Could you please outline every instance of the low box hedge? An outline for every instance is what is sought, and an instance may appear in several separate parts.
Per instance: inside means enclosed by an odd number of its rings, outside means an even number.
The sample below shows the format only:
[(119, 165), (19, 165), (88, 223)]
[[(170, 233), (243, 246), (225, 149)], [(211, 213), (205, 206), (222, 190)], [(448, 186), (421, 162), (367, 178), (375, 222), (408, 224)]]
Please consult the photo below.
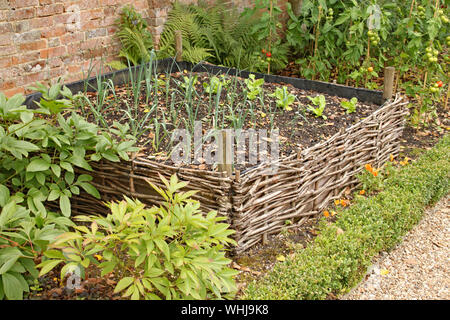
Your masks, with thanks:
[(418, 223), (427, 207), (435, 203), (449, 191), (450, 181), (450, 135), (446, 135), (437, 145), (411, 164), (400, 169), (392, 169), (383, 181), (381, 191), (374, 196), (368, 197), (357, 196), (352, 206), (345, 210), (338, 211), (338, 219), (332, 224), (323, 219), (319, 227), (319, 234), (311, 245), (299, 251), (282, 263), (276, 264), (273, 270), (262, 279), (249, 284), (242, 299), (261, 299), (276, 300), (325, 299), (331, 295), (340, 296), (359, 283), (375, 256), (382, 251), (386, 251), (394, 247), (414, 225)]

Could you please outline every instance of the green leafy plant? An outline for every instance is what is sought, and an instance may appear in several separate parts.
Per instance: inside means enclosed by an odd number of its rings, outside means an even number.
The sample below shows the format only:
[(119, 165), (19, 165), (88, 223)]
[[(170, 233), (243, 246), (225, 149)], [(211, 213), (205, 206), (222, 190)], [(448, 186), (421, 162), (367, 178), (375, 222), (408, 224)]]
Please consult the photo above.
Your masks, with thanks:
[(217, 1), (213, 3), (208, 3), (204, 1), (200, 1), (198, 5), (186, 5), (176, 1), (168, 15), (168, 18), (160, 39), (160, 49), (157, 56), (163, 58), (175, 56), (175, 30), (181, 30), (183, 39), (183, 60), (195, 63), (205, 60), (215, 64), (248, 69), (255, 65), (255, 54), (259, 50), (257, 38), (248, 32), (252, 25), (256, 21), (255, 17), (245, 17), (238, 13), (237, 9), (229, 8), (224, 1)]
[(254, 20), (247, 32), (258, 41), (258, 48), (254, 60), (258, 63), (252, 68), (258, 71), (268, 73), (282, 69), (287, 65), (289, 49), (288, 45), (281, 36), (283, 27), (281, 20), (282, 9), (278, 4), (278, 0), (256, 0), (252, 7), (244, 9), (242, 16), (248, 19)]
[(248, 79), (245, 79), (246, 89), (246, 93), (247, 99), (252, 100), (253, 100), (262, 93), (262, 85), (264, 84), (264, 80), (263, 78), (259, 79), (256, 80), (254, 74), (250, 74)]
[[(117, 143), (107, 130), (103, 130), (74, 113), (63, 116), (72, 106), (72, 93), (58, 83), (48, 88), (40, 84), (35, 85), (42, 94), (36, 110), (23, 105), (25, 97), (19, 94), (8, 99), (0, 92), (0, 114), (2, 118), (0, 125), (0, 208), (2, 208), (0, 216), (0, 298), (21, 299), (24, 292), (29, 291), (28, 282), (37, 276), (34, 266), (34, 260), (58, 234), (65, 232), (72, 223), (68, 218), (71, 214), (70, 197), (80, 194), (81, 189), (93, 196), (99, 198), (99, 193), (91, 183), (93, 177), (88, 174), (78, 174), (76, 167), (91, 171), (90, 162), (105, 158), (111, 161), (117, 161), (121, 159), (129, 159), (127, 153), (137, 151), (133, 145), (135, 140), (123, 130), (112, 129), (115, 135), (124, 141)], [(58, 212), (50, 211), (49, 207), (57, 208)], [(64, 96), (70, 99), (57, 99)]]
[[(61, 273), (61, 279), (73, 268), (78, 267), (84, 270), (93, 263), (100, 269), (102, 275), (112, 272), (120, 278), (115, 288), (115, 292), (122, 292), (124, 297), (151, 299), (207, 299), (232, 297), (237, 290), (232, 277), (238, 273), (226, 266), (232, 261), (225, 257), (224, 246), (236, 243), (228, 237), (234, 233), (224, 221), (225, 217), (217, 217), (216, 212), (210, 212), (204, 217), (199, 209), (200, 203), (190, 198), (196, 191), (179, 192), (188, 183), (179, 181), (174, 174), (169, 181), (161, 176), (165, 190), (151, 184), (164, 200), (160, 207), (147, 208), (141, 202), (127, 198), (121, 202), (108, 204), (112, 212), (105, 217), (93, 216), (84, 216), (76, 218), (91, 227), (77, 226), (76, 231), (63, 234), (57, 238), (45, 255), (48, 259), (42, 262), (39, 266), (42, 275), (48, 272), (60, 263), (64, 263)], [(97, 263), (94, 255), (102, 256), (102, 263)]]
[(203, 86), (206, 92), (206, 93), (210, 93), (217, 94), (217, 92), (222, 90), (223, 88), (227, 88), (231, 81), (232, 80), (227, 80), (224, 75), (221, 75), (220, 78), (215, 76), (211, 77), (210, 82), (211, 83), (203, 83)]
[(281, 88), (278, 87), (274, 93), (271, 96), (276, 98), (276, 102), (277, 106), (287, 111), (291, 111), (292, 109), (291, 105), (295, 102), (295, 96), (289, 93), (286, 86), (284, 86)]
[(355, 97), (354, 97), (349, 101), (343, 101), (341, 102), (341, 106), (345, 109), (347, 114), (350, 114), (355, 112), (357, 107), (358, 99)]
[[(134, 65), (136, 65), (150, 61), (150, 52), (153, 47), (152, 35), (148, 29), (148, 24), (136, 10), (131, 6), (125, 6), (122, 10), (120, 17), (117, 22), (118, 30), (116, 34), (122, 44), (122, 48), (119, 55), (129, 61)], [(122, 65), (116, 63), (113, 65), (116, 69), (127, 68), (127, 63), (123, 63)]]
[(316, 117), (321, 117), (326, 120), (328, 118), (323, 114), (326, 106), (326, 100), (324, 95), (320, 95), (313, 98), (308, 96), (308, 99), (312, 102), (314, 106), (308, 105), (308, 110), (312, 112)]

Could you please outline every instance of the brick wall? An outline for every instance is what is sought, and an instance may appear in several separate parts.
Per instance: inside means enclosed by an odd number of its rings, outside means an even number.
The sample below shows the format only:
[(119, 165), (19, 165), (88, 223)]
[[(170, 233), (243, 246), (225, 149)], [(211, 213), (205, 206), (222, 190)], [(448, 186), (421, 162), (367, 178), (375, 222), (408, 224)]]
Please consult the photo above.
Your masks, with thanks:
[[(91, 62), (95, 62), (95, 70), (100, 67), (101, 58), (110, 61), (114, 59), (119, 50), (120, 46), (114, 36), (115, 30), (114, 23), (118, 16), (122, 7), (127, 4), (132, 4), (148, 22), (156, 42), (174, 0), (83, 0), (71, 1), (49, 0), (0, 0), (0, 91), (10, 96), (20, 92), (25, 93), (29, 92), (26, 88), (38, 81), (46, 83), (63, 76), (65, 83), (81, 79), (88, 69)], [(232, 0), (234, 4), (240, 7), (251, 4), (252, 0)], [(183, 0), (184, 3), (193, 3), (197, 0)]]

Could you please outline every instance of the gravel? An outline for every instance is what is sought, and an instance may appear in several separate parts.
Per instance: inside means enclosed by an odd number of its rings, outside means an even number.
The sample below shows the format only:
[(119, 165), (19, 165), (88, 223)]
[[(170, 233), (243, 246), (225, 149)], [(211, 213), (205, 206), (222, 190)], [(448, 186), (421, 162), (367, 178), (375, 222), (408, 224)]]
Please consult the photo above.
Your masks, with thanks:
[(450, 195), (446, 195), (434, 208), (427, 210), (422, 220), (406, 236), (402, 242), (389, 252), (382, 253), (368, 271), (364, 280), (355, 288), (341, 299), (347, 300), (450, 300), (450, 278), (449, 273), (450, 269), (449, 246), (448, 239), (450, 239)]

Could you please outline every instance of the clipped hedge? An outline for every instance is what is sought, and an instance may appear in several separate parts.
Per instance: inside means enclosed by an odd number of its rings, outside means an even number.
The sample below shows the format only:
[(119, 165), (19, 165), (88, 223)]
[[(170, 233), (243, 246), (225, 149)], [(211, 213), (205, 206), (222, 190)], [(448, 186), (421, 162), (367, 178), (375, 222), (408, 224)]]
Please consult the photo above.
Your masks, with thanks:
[[(297, 252), (283, 263), (276, 264), (273, 270), (261, 280), (251, 283), (245, 291), (244, 299), (263, 299), (274, 300), (325, 299), (331, 294), (338, 296), (347, 292), (359, 283), (373, 259), (379, 252), (388, 250), (401, 241), (404, 236), (421, 218), (427, 206), (434, 204), (450, 190), (450, 135), (446, 135), (438, 144), (409, 166), (399, 169), (394, 169), (384, 181), (382, 191), (376, 195), (368, 198), (358, 196), (350, 208), (340, 211), (336, 223), (330, 224), (323, 220), (319, 227), (319, 235), (310, 246)], [(336, 232), (341, 229), (345, 232)]]

